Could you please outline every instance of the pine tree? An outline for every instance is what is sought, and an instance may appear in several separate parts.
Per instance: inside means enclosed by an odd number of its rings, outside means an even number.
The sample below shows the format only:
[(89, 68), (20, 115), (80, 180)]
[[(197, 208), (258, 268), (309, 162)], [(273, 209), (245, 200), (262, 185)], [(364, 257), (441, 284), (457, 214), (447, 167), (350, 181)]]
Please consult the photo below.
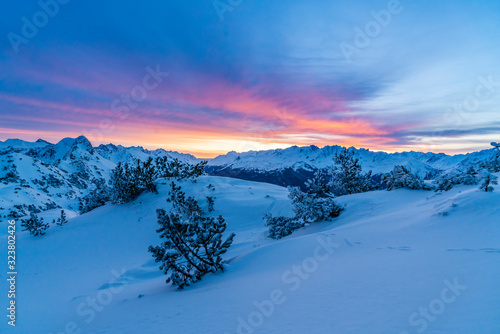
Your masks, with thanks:
[(490, 143), (493, 147), (494, 152), (490, 158), (482, 162), (480, 166), (483, 168), (488, 170), (489, 172), (494, 173), (500, 172), (500, 144), (495, 142)]
[(452, 189), (456, 185), (462, 184), (465, 185), (476, 185), (478, 182), (477, 174), (478, 174), (473, 166), (468, 166), (465, 171), (457, 170), (453, 170), (441, 176), (433, 182), (437, 185), (436, 186), (435, 192), (442, 191), (448, 191)]
[(277, 217), (273, 217), (271, 213), (269, 213), (263, 217), (266, 222), (265, 225), (269, 227), (268, 233), (268, 237), (275, 239), (280, 239), (286, 236), (290, 235), (296, 230), (304, 227), (304, 222), (293, 218), (285, 217), (281, 216)]
[(95, 184), (95, 189), (91, 190), (87, 195), (82, 198), (79, 203), (79, 210), (81, 214), (88, 212), (96, 208), (104, 205), (111, 200), (111, 189), (106, 186), (106, 181), (103, 179), (95, 179), (91, 181)]
[(396, 165), (391, 173), (387, 174), (382, 178), (382, 182), (386, 184), (389, 191), (394, 189), (405, 188), (415, 190), (432, 190), (429, 186), (425, 184), (425, 182), (412, 173), (406, 168), (400, 165)]
[(207, 196), (208, 208), (208, 212), (210, 212), (214, 211), (214, 209), (215, 197), (211, 196)]
[(291, 218), (279, 216), (274, 218), (270, 213), (263, 217), (269, 229), (268, 237), (275, 239), (279, 239), (292, 233), (297, 229), (301, 228), (309, 224), (332, 219), (338, 217), (343, 210), (343, 208), (335, 203), (333, 198), (327, 197), (320, 197), (315, 194), (305, 193), (301, 191), (299, 187), (288, 187), (289, 193), (289, 197), (292, 202), (292, 208), (295, 216)]
[(468, 166), (465, 172), (459, 179), (460, 184), (469, 185), (477, 185), (478, 181), (478, 173), (474, 167), (472, 166)]
[(346, 148), (342, 148), (341, 152), (336, 154), (334, 158), (334, 161), (336, 165), (331, 171), (332, 180), (330, 185), (338, 195), (343, 195), (359, 193), (374, 190), (375, 188), (372, 182), (372, 172), (370, 171), (364, 175), (362, 172), (362, 168), (359, 162), (359, 159), (354, 157), (354, 153)]
[(498, 177), (486, 171), (485, 171), (481, 174), (481, 178), (482, 182), (480, 186), (480, 189), (486, 192), (491, 192), (495, 189), (490, 185), (498, 185)]
[(21, 227), (24, 227), (23, 231), (29, 231), (30, 234), (35, 236), (44, 235), (46, 230), (50, 227), (48, 223), (44, 223), (43, 218), (39, 218), (35, 213), (31, 212), (30, 217), (30, 218), (21, 221)]
[(156, 159), (155, 163), (157, 169), (158, 177), (169, 178), (174, 178), (178, 180), (189, 179), (195, 180), (198, 177), (204, 175), (205, 172), (204, 169), (208, 161), (202, 161), (194, 165), (182, 162), (176, 158), (172, 159), (169, 163), (167, 157), (161, 157)]
[(158, 223), (160, 227), (157, 231), (165, 241), (156, 247), (150, 246), (149, 249), (156, 261), (161, 263), (160, 268), (168, 276), (166, 282), (177, 286), (181, 289), (200, 280), (206, 274), (224, 270), (222, 256), (231, 245), (235, 234), (231, 234), (222, 242), (222, 238), (227, 226), (222, 216), (214, 217), (205, 216), (195, 200), (191, 197), (186, 198), (180, 187), (172, 183), (169, 200), (172, 204), (172, 210), (168, 213), (162, 209), (157, 210)]
[(141, 192), (139, 185), (140, 180), (140, 175), (142, 172), (139, 165), (136, 167), (130, 167), (128, 163), (122, 165), (120, 161), (117, 166), (117, 167), (112, 170), (111, 174), (110, 183), (112, 190), (111, 198), (113, 202), (119, 204), (128, 202), (136, 198)]
[(56, 223), (57, 225), (62, 227), (64, 224), (68, 223), (68, 221), (66, 217), (65, 211), (63, 210), (61, 210), (60, 218), (57, 219), (57, 223)]
[(318, 197), (327, 197), (331, 196), (329, 187), (327, 185), (323, 171), (319, 169), (314, 173), (314, 177), (305, 182), (306, 187), (308, 188), (307, 192), (310, 194), (313, 194)]
[(167, 156), (163, 156), (161, 157), (157, 157), (155, 160), (155, 165), (157, 173), (157, 177), (159, 178), (163, 178), (170, 177), (169, 175), (168, 158)]
[(184, 177), (184, 173), (185, 167), (177, 158), (174, 158), (173, 161), (168, 164), (168, 166), (169, 172), (171, 177), (175, 177), (181, 179)]
[(154, 183), (157, 177), (157, 169), (153, 162), (153, 158), (149, 157), (147, 161), (143, 163), (138, 165), (136, 174), (138, 174), (139, 180), (140, 185), (147, 191), (155, 193), (158, 193), (156, 185)]
[(295, 219), (299, 220), (306, 224), (320, 222), (318, 221), (329, 220), (338, 217), (343, 209), (340, 206), (336, 205), (333, 198), (324, 198), (318, 197), (313, 194), (308, 194), (303, 192), (297, 187), (288, 187), (289, 193), (288, 197), (291, 199)]

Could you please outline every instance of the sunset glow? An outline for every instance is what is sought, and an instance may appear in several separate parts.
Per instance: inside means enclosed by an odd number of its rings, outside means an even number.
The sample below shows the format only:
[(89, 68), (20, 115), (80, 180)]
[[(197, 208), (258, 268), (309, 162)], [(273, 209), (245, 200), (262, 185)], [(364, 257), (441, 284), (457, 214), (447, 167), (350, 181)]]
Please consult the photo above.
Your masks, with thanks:
[[(500, 134), (500, 69), (498, 61), (500, 45), (487, 42), (500, 33), (497, 21), (500, 5), (492, 0), (481, 6), (464, 1), (443, 1), (429, 9), (431, 2), (400, 2), (402, 10), (365, 46), (347, 57), (343, 45), (354, 45), (356, 27), (363, 27), (374, 19), (369, 8), (376, 12), (386, 10), (387, 2), (357, 1), (353, 4), (318, 1), (308, 2), (307, 10), (297, 1), (286, 2), (273, 1), (260, 4), (246, 1), (221, 17), (210, 2), (193, 4), (155, 2), (144, 4), (126, 1), (121, 9), (101, 3), (97, 14), (91, 3), (70, 2), (28, 42), (13, 46), (9, 38), (2, 41), (0, 96), (0, 140), (18, 138), (32, 141), (41, 138), (54, 142), (66, 137), (87, 136), (94, 145), (110, 143), (181, 151), (203, 157), (212, 157), (226, 152), (283, 148), (293, 145), (342, 145), (389, 151), (415, 150), (457, 153), (484, 148)], [(10, 16), (0, 24), (4, 33), (21, 33), (23, 17), (41, 10), (34, 1), (31, 5), (9, 3)], [(427, 34), (414, 35), (413, 29), (425, 14)], [(443, 11), (449, 14), (441, 22), (438, 13)], [(457, 26), (457, 21), (470, 23)]]

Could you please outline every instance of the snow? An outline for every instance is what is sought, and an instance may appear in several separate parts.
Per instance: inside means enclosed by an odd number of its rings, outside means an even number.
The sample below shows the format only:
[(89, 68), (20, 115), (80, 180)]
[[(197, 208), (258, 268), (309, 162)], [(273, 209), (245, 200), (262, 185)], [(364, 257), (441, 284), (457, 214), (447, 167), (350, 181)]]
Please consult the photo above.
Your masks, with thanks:
[[(315, 146), (301, 147), (294, 146), (289, 148), (264, 151), (252, 151), (240, 153), (234, 152), (219, 156), (209, 161), (208, 166), (229, 166), (236, 168), (262, 170), (272, 170), (288, 168), (312, 170), (314, 168), (325, 168), (333, 165), (333, 157), (341, 150), (341, 146), (327, 146), (320, 148)], [(491, 156), (493, 149), (462, 155), (456, 155), (452, 156), (441, 153), (404, 152), (400, 153), (394, 153), (376, 152), (365, 149), (350, 148), (354, 153), (356, 158), (359, 158), (364, 171), (372, 170), (374, 174), (390, 172), (395, 165), (405, 165), (415, 174), (424, 177), (440, 171), (456, 167), (466, 163), (473, 163)]]
[[(341, 197), (336, 200), (347, 209), (334, 221), (311, 225), (279, 241), (268, 240), (262, 216), (269, 211), (275, 216), (292, 214), (287, 189), (278, 186), (219, 177), (200, 177), (196, 183), (188, 181), (179, 183), (187, 195), (195, 196), (206, 209), (206, 196), (216, 196), (214, 215), (223, 214), (228, 224), (227, 233), (236, 232), (235, 241), (225, 257), (229, 262), (225, 272), (205, 276), (202, 281), (182, 291), (165, 284), (165, 278), (147, 250), (148, 246), (159, 244), (155, 212), (159, 208), (167, 208), (168, 180), (158, 180), (158, 194), (145, 193), (131, 203), (118, 206), (107, 205), (80, 216), (70, 216), (69, 223), (62, 228), (53, 225), (44, 237), (36, 238), (20, 231), (17, 237), (18, 273), (18, 321), (15, 333), (80, 333), (116, 333), (408, 333), (416, 333), (425, 326), (426, 333), (500, 333), (500, 289), (498, 285), (500, 253), (500, 192), (487, 193), (478, 191), (476, 186), (458, 186), (446, 193), (404, 190), (372, 192)], [(7, 249), (6, 226), (0, 232), (0, 248)], [(7, 291), (6, 280), (2, 271), (0, 289)], [(5, 320), (0, 323), (0, 333), (9, 331)], [(56, 210), (39, 214), (58, 216)], [(6, 268), (6, 258), (2, 258), (1, 267)], [(215, 187), (214, 191), (207, 188), (210, 183)]]
[[(76, 213), (79, 199), (89, 193), (94, 187), (91, 180), (101, 178), (108, 180), (111, 170), (120, 162), (131, 162), (137, 159), (144, 161), (151, 157), (167, 156), (170, 160), (176, 158), (183, 162), (194, 164), (202, 160), (191, 155), (162, 149), (148, 150), (141, 147), (126, 147), (111, 144), (95, 147), (83, 136), (76, 138), (65, 138), (54, 145), (40, 139), (35, 142), (28, 142), (17, 139), (9, 139), (0, 143), (0, 217), (5, 218), (12, 212), (24, 213), (13, 205), (33, 205), (42, 210), (46, 210), (45, 204), (50, 203)], [(289, 148), (266, 151), (253, 151), (242, 153), (231, 152), (209, 160), (208, 166), (215, 169), (214, 173), (225, 169), (244, 170), (249, 172), (244, 178), (251, 176), (256, 180), (270, 181), (276, 172), (288, 168), (311, 171), (333, 165), (333, 158), (341, 146), (328, 146), (321, 148), (314, 146), (300, 147), (294, 146)], [(374, 174), (390, 172), (395, 165), (403, 165), (420, 178), (433, 179), (438, 175), (454, 169), (464, 170), (468, 166), (493, 155), (493, 149), (462, 155), (449, 156), (444, 154), (408, 152), (390, 154), (362, 149), (349, 148), (359, 160), (364, 172), (372, 170)], [(1, 180), (13, 166), (17, 165), (18, 179), (6, 181)], [(304, 177), (301, 173), (283, 178), (287, 180)], [(240, 175), (237, 171), (226, 175)]]
[(8, 139), (4, 141), (0, 141), (0, 149), (14, 148), (15, 149), (24, 149), (41, 148), (46, 146), (51, 143), (49, 143), (40, 139), (35, 142), (30, 142), (18, 139)]

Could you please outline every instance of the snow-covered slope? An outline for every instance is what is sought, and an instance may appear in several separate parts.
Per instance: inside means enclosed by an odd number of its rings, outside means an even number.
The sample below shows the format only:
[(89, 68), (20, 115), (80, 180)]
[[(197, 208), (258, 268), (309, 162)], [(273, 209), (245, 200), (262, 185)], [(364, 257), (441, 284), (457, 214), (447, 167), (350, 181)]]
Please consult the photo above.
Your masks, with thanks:
[(194, 156), (162, 150), (149, 151), (139, 147), (125, 148), (121, 146), (104, 145), (94, 148), (85, 137), (81, 136), (77, 138), (65, 138), (56, 144), (52, 144), (42, 140), (32, 143), (16, 139), (0, 142), (0, 217), (3, 221), (11, 214), (23, 216), (32, 211), (36, 212), (54, 208), (63, 208), (73, 213), (77, 211), (79, 200), (89, 192), (94, 187), (92, 180), (101, 178), (108, 179), (111, 171), (118, 162), (131, 162), (136, 159), (145, 160), (149, 157), (166, 156), (188, 162), (198, 161)]
[[(0, 143), (0, 218), (4, 219), (13, 214), (22, 215), (35, 211), (56, 207), (75, 212), (78, 208), (79, 198), (86, 195), (94, 186), (91, 180), (101, 178), (108, 179), (111, 170), (120, 162), (131, 162), (136, 159), (145, 160), (150, 157), (166, 156), (171, 159), (176, 158), (184, 162), (195, 163), (201, 161), (192, 155), (158, 149), (153, 151), (138, 147), (125, 147), (111, 144), (94, 147), (84, 136), (76, 138), (66, 138), (55, 144), (49, 143), (40, 139), (35, 142), (28, 142), (17, 139), (10, 139)], [(266, 151), (238, 153), (233, 152), (211, 159), (207, 167), (208, 174), (271, 183), (283, 186), (291, 185), (303, 187), (305, 181), (311, 177), (316, 169), (333, 165), (333, 158), (340, 148), (339, 146), (327, 146), (321, 149), (315, 146), (295, 147)], [(389, 172), (396, 165), (403, 165), (422, 178), (431, 179), (448, 170), (473, 164), (490, 156), (494, 150), (486, 150), (465, 155), (448, 156), (444, 154), (409, 152), (391, 154), (360, 149), (350, 148), (360, 160), (362, 166), (365, 171), (372, 170), (374, 174)]]
[[(253, 151), (241, 153), (231, 152), (225, 155), (217, 157), (209, 161), (207, 169), (211, 175), (232, 177), (249, 180), (267, 182), (284, 186), (289, 185), (303, 187), (305, 182), (312, 177), (315, 170), (328, 168), (334, 164), (334, 158), (341, 148), (340, 146), (328, 146), (321, 148), (315, 146), (301, 147), (294, 146), (289, 148), (265, 151)], [(364, 171), (372, 171), (379, 179), (381, 174), (390, 172), (395, 165), (403, 165), (419, 177), (428, 180), (433, 179), (445, 172), (454, 169), (465, 170), (467, 166), (476, 165), (478, 161), (485, 160), (493, 154), (494, 150), (490, 149), (463, 155), (452, 156), (444, 154), (413, 152), (392, 153), (376, 152), (365, 149), (357, 149), (349, 148), (359, 160)]]
[[(236, 232), (235, 242), (225, 258), (229, 261), (226, 272), (208, 275), (200, 282), (180, 292), (168, 285), (147, 250), (148, 246), (159, 244), (155, 210), (170, 207), (165, 200), (168, 190), (167, 181), (159, 180), (159, 194), (145, 193), (133, 202), (120, 206), (108, 205), (72, 219), (62, 228), (52, 226), (44, 237), (34, 238), (24, 232), (18, 233), (18, 322), (14, 332), (35, 334), (44, 333), (92, 333), (143, 334), (156, 333), (355, 333), (378, 334), (382, 333), (409, 334), (424, 330), (428, 333), (487, 334), (500, 333), (500, 290), (497, 285), (500, 274), (500, 192), (482, 193), (474, 187), (460, 186), (446, 193), (404, 190), (371, 192), (337, 198), (347, 208), (336, 220), (307, 227), (280, 241), (267, 240), (262, 215), (268, 211), (276, 215), (292, 215), (286, 189), (274, 185), (217, 177), (201, 177), (197, 183), (186, 182), (180, 183), (188, 195), (194, 195), (205, 206), (204, 196), (216, 196), (215, 213), (224, 215), (228, 223), (227, 233)], [(6, 230), (0, 231), (0, 248), (7, 249)], [(0, 326), (1, 333), (12, 331), (3, 320)], [(5, 276), (1, 278), (0, 289), (7, 291)], [(3, 256), (0, 265), (5, 268), (7, 259)], [(208, 184), (215, 185), (215, 192), (206, 188)]]
[[(217, 157), (209, 161), (209, 166), (229, 166), (234, 169), (274, 170), (290, 168), (297, 169), (308, 169), (325, 168), (332, 165), (334, 156), (343, 147), (337, 146), (327, 146), (320, 148), (313, 146), (300, 147), (294, 146), (289, 148), (264, 151), (253, 151), (241, 153), (232, 152)], [(433, 172), (453, 168), (465, 162), (469, 163), (485, 159), (492, 155), (493, 149), (486, 150), (465, 155), (458, 155), (452, 156), (441, 153), (404, 152), (400, 153), (393, 153), (377, 152), (364, 149), (349, 148), (359, 160), (364, 170), (372, 170), (374, 174), (392, 171), (394, 165), (402, 165), (407, 166), (415, 173), (425, 176)]]

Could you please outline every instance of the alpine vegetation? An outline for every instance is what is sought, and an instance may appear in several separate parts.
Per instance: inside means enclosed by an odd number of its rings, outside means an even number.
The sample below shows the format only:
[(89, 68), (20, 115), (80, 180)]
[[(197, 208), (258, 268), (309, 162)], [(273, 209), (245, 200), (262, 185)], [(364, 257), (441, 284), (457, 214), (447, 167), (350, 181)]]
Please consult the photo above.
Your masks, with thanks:
[(80, 200), (79, 206), (79, 210), (82, 214), (104, 205), (110, 201), (116, 204), (121, 204), (129, 202), (136, 198), (143, 192), (148, 192), (157, 193), (157, 188), (155, 182), (158, 178), (173, 178), (179, 180), (187, 179), (194, 180), (198, 177), (204, 174), (204, 167), (208, 161), (203, 161), (194, 165), (182, 162), (177, 159), (173, 159), (170, 163), (165, 155), (154, 159), (150, 157), (145, 161), (136, 160), (132, 164), (119, 162), (117, 166), (112, 170), (108, 186), (104, 178), (95, 179), (91, 181), (96, 187)]
[(89, 212), (98, 207), (105, 205), (111, 198), (111, 190), (106, 184), (105, 179), (94, 179), (93, 182), (96, 187), (80, 200), (79, 205), (79, 210), (81, 214)]
[(222, 256), (232, 244), (235, 234), (231, 233), (223, 242), (223, 236), (227, 226), (225, 220), (222, 216), (214, 217), (208, 216), (203, 212), (195, 199), (191, 197), (186, 198), (185, 193), (172, 182), (168, 200), (172, 205), (172, 209), (168, 213), (163, 209), (157, 209), (157, 217), (160, 227), (157, 231), (164, 240), (159, 246), (150, 246), (149, 250), (157, 262), (161, 263), (160, 269), (168, 276), (166, 282), (171, 283), (181, 289), (201, 280), (206, 274), (224, 270)]
[(43, 218), (39, 218), (36, 214), (32, 212), (29, 218), (21, 221), (21, 227), (23, 227), (23, 231), (29, 231), (30, 234), (35, 236), (44, 235), (46, 230), (49, 228), (49, 224), (44, 222)]
[(136, 161), (135, 166), (131, 166), (127, 163), (123, 164), (120, 162), (111, 174), (110, 184), (112, 188), (111, 200), (115, 203), (119, 204), (128, 202), (139, 196), (142, 192), (147, 191), (157, 193), (156, 185), (154, 183), (157, 174), (154, 166), (152, 163), (152, 159), (151, 157), (145, 162)]
[(280, 239), (291, 234), (296, 230), (310, 224), (326, 220), (330, 220), (339, 216), (343, 209), (342, 207), (337, 205), (332, 197), (321, 197), (316, 193), (304, 193), (297, 187), (288, 187), (289, 193), (293, 208), (294, 218), (282, 217), (274, 217), (269, 212), (264, 218), (269, 229), (268, 237), (275, 239)]
[(171, 162), (168, 162), (167, 157), (158, 157), (155, 162), (157, 167), (158, 177), (167, 178), (174, 178), (178, 180), (189, 179), (194, 180), (198, 177), (204, 175), (205, 173), (204, 169), (208, 161), (202, 161), (198, 163), (193, 165), (186, 163), (182, 162), (175, 157)]
[(323, 170), (319, 169), (315, 172), (315, 173), (313, 178), (306, 181), (305, 184), (307, 188), (307, 193), (312, 194), (313, 194), (317, 197), (331, 197), (331, 193), (326, 180)]
[(480, 185), (479, 189), (486, 192), (493, 192), (494, 188), (490, 185), (498, 185), (498, 176), (494, 175), (487, 171), (483, 171), (481, 175), (481, 178), (482, 182)]
[(376, 189), (372, 181), (372, 172), (362, 173), (362, 168), (359, 162), (359, 159), (354, 157), (354, 152), (351, 151), (344, 147), (341, 152), (336, 154), (334, 159), (336, 166), (330, 169), (331, 177), (330, 187), (339, 195), (343, 195), (359, 193), (370, 191)]
[(62, 227), (64, 225), (68, 223), (68, 221), (66, 217), (66, 215), (64, 211), (65, 210), (61, 210), (61, 212), (60, 216), (57, 220), (56, 223), (57, 225)]
[(455, 169), (441, 176), (433, 182), (436, 186), (435, 192), (442, 191), (448, 191), (452, 189), (456, 185), (462, 184), (465, 185), (478, 185), (478, 173), (473, 166), (469, 166), (465, 171), (457, 170)]
[(492, 142), (491, 144), (493, 147), (495, 151), (493, 155), (488, 159), (487, 159), (480, 164), (481, 167), (488, 170), (489, 172), (493, 173), (500, 172), (500, 143)]
[(207, 197), (208, 207), (208, 212), (210, 212), (214, 211), (214, 206), (216, 197), (212, 196), (207, 196), (206, 199)]
[(386, 184), (389, 191), (401, 188), (405, 188), (415, 190), (431, 190), (431, 187), (427, 185), (424, 181), (412, 173), (405, 167), (400, 165), (396, 165), (391, 173), (384, 175), (381, 181)]

